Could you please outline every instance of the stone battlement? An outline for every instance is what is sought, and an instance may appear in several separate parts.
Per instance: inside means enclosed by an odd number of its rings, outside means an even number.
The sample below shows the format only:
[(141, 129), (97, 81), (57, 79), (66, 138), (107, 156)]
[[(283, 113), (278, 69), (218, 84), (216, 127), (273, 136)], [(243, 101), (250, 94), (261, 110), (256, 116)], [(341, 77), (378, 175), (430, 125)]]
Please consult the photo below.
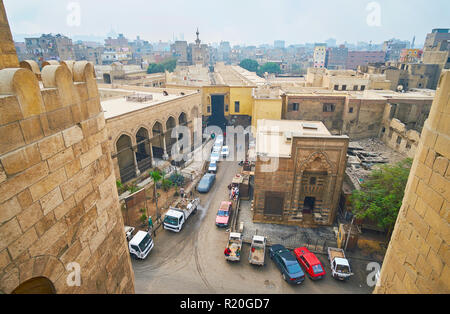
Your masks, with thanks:
[(99, 114), (101, 110), (98, 88), (93, 73), (93, 65), (87, 61), (71, 62), (66, 62), (59, 64), (49, 64), (43, 67), (41, 72), (35, 61), (21, 61), (22, 68), (8, 68), (0, 70), (0, 154), (9, 153), (19, 148), (61, 131), (77, 125), (81, 128), (87, 128), (85, 121)]
[[(84, 61), (49, 62), (41, 69), (32, 61), (21, 61), (21, 68), (6, 68), (0, 70), (0, 293), (28, 291), (30, 281), (45, 277), (56, 293), (127, 293), (134, 292), (133, 272), (123, 231), (123, 222), (120, 210), (105, 120), (100, 103), (100, 98), (91, 63)], [(66, 284), (68, 264), (77, 262), (81, 268), (82, 285), (71, 287)]]

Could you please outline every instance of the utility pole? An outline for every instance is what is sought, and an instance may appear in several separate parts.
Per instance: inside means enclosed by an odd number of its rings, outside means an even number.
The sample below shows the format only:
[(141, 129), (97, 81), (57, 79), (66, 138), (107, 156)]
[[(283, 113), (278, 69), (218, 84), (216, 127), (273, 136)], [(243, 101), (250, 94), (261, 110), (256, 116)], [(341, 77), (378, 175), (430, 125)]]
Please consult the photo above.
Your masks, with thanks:
[(350, 236), (351, 236), (352, 227), (354, 222), (355, 217), (353, 216), (349, 229), (348, 236), (347, 234), (346, 242), (344, 248), (344, 252), (346, 251)]

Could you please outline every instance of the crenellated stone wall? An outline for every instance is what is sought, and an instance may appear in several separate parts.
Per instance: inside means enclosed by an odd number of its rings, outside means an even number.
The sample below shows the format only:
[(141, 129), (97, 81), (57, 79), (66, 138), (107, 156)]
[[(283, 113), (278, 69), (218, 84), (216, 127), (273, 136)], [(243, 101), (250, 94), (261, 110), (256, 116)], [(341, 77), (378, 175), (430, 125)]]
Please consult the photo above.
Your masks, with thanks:
[[(21, 62), (22, 68), (4, 68), (0, 70), (0, 292), (10, 293), (33, 278), (44, 277), (50, 281), (57, 293), (134, 293), (134, 277), (124, 233), (124, 227), (116, 187), (110, 148), (97, 86), (93, 73), (93, 65), (85, 61), (75, 62), (48, 63), (41, 70), (31, 61)], [(73, 269), (67, 266), (73, 262), (80, 264), (81, 286), (69, 286), (66, 281)]]

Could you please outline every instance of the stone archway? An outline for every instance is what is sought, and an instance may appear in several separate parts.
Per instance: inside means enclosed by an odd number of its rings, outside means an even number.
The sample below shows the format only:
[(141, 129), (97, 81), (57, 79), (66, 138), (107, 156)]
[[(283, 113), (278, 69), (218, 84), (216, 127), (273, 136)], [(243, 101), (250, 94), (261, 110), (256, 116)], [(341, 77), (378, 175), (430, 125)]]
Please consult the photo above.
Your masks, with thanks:
[(48, 278), (44, 277), (36, 277), (28, 280), (22, 283), (16, 288), (10, 293), (12, 294), (56, 294), (56, 290), (53, 284)]
[(296, 199), (297, 206), (293, 209), (298, 213), (302, 213), (306, 219), (305, 215), (321, 214), (329, 211), (329, 201), (330, 185), (333, 180), (332, 176), (333, 170), (333, 166), (324, 152), (314, 152), (301, 162), (299, 163), (297, 172), (296, 185), (294, 197), (294, 202)]
[(120, 173), (121, 180), (123, 183), (128, 181), (136, 176), (135, 156), (132, 148), (132, 144), (131, 137), (123, 133), (119, 138), (116, 143), (117, 156)]
[(176, 119), (171, 116), (167, 119), (166, 124), (166, 131), (165, 136), (166, 146), (166, 150), (167, 154), (171, 155), (172, 147), (176, 142), (177, 140), (176, 138), (172, 138), (172, 128), (173, 130), (176, 126)]
[(147, 129), (143, 127), (141, 127), (136, 134), (136, 140), (137, 146), (136, 155), (136, 159), (139, 169), (141, 173), (147, 169), (151, 168), (152, 164), (151, 157), (150, 144), (149, 133)]
[(165, 149), (163, 133), (163, 127), (161, 123), (157, 121), (158, 122), (155, 122), (152, 128), (152, 153), (154, 158), (163, 158), (164, 152), (165, 154)]

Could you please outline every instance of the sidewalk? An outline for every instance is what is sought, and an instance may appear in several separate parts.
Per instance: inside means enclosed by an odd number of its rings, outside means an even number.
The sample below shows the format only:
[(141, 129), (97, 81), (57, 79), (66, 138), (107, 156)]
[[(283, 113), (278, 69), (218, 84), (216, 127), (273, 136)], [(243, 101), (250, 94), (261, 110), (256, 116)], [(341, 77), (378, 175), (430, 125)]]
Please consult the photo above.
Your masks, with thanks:
[(307, 246), (312, 251), (321, 253), (325, 251), (328, 246), (337, 246), (336, 238), (333, 227), (321, 227), (313, 229), (307, 228), (303, 228), (296, 226), (291, 226), (274, 224), (252, 223), (253, 213), (250, 209), (251, 207), (251, 200), (241, 200), (238, 221), (236, 225), (239, 228), (240, 223), (244, 221), (244, 229), (243, 234), (244, 242), (251, 243), (252, 237), (256, 234), (261, 235), (266, 237), (269, 245), (276, 244), (281, 244), (290, 249), (292, 249), (303, 246)]

